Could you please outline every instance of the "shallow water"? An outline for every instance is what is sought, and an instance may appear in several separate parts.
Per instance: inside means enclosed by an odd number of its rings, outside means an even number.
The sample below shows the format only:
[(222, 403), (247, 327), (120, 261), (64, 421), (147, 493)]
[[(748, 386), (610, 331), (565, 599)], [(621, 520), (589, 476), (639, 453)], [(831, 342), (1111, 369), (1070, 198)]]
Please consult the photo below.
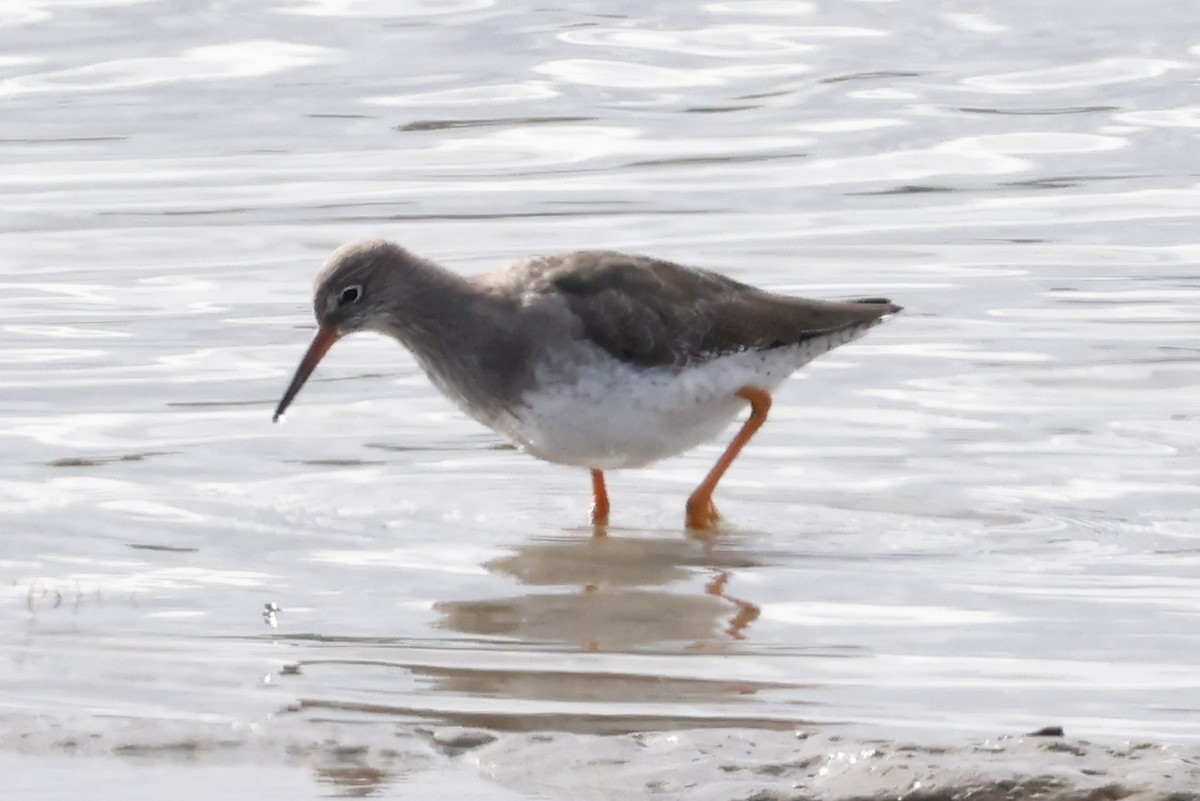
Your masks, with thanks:
[[(285, 757), (305, 744), (415, 737), (405, 759), (429, 760), (417, 731), (448, 723), (518, 731), (627, 732), (646, 728), (818, 726), (857, 735), (957, 742), (1054, 724), (1093, 738), (1200, 739), (1198, 483), (1198, 168), (1200, 16), (1190, 2), (1092, 4), (1082, 24), (1073, 8), (1031, 3), (790, 2), (607, 4), (603, 12), (531, 4), (291, 1), (266, 6), (33, 0), (0, 10), (1, 187), (7, 212), (0, 221), (0, 586), (4, 587), (0, 748), (52, 753), (89, 738), (138, 750), (182, 742)], [(717, 500), (732, 526), (707, 545), (681, 531), (683, 501), (720, 451), (720, 442), (646, 470), (610, 474), (614, 528), (604, 541), (589, 537), (587, 473), (533, 461), (452, 409), (394, 343), (364, 335), (337, 345), (280, 427), (269, 414), (310, 337), (309, 281), (329, 249), (357, 235), (387, 236), (467, 273), (533, 253), (595, 246), (650, 253), (784, 291), (820, 296), (890, 295), (905, 314), (813, 364), (778, 394), (771, 421), (722, 483)]]

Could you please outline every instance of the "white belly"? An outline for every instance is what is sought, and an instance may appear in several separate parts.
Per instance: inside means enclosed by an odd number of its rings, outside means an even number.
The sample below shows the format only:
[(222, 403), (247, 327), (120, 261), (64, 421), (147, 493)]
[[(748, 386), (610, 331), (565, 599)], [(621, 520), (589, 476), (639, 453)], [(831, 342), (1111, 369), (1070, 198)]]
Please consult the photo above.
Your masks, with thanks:
[(513, 416), (496, 427), (529, 453), (546, 461), (598, 469), (637, 467), (683, 452), (716, 437), (748, 404), (735, 393), (747, 385), (773, 392), (793, 371), (836, 344), (821, 338), (797, 346), (723, 356), (682, 370), (631, 367), (589, 347), (585, 355), (575, 350), (541, 366), (536, 370), (537, 387), (526, 392)]

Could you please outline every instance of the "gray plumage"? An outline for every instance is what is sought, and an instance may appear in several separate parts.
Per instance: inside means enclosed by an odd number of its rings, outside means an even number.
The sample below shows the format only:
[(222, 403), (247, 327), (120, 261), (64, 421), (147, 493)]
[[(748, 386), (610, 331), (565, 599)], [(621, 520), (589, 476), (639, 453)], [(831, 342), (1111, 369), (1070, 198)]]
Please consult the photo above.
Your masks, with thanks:
[(714, 273), (646, 257), (607, 251), (581, 251), (535, 258), (474, 278), (465, 278), (388, 241), (372, 240), (350, 243), (335, 251), (317, 275), (313, 309), (320, 325), (322, 345), (301, 367), (277, 409), (276, 417), (284, 411), (332, 341), (357, 330), (375, 330), (403, 342), (437, 386), (475, 418), (514, 437), (510, 418), (526, 393), (548, 380), (567, 384), (603, 354), (632, 369), (671, 374), (733, 354), (770, 351), (812, 342), (811, 354), (796, 360), (796, 366), (817, 354), (853, 338), (900, 307), (880, 298), (840, 302), (802, 299), (768, 292)]
[(883, 298), (838, 302), (801, 299), (768, 292), (708, 271), (683, 267), (666, 261), (608, 251), (585, 251), (535, 258), (479, 277), (465, 278), (390, 243), (376, 240), (351, 243), (334, 252), (318, 275), (313, 301), (319, 328), (275, 411), (277, 421), (338, 338), (362, 329), (385, 333), (408, 347), (434, 383), (463, 410), (539, 459), (591, 469), (594, 526), (606, 526), (610, 510), (603, 470), (646, 465), (713, 439), (749, 403), (750, 416), (686, 504), (685, 526), (694, 531), (709, 531), (719, 518), (711, 496), (725, 470), (766, 419), (773, 391), (806, 362), (859, 336), (900, 308)]
[[(318, 320), (336, 325), (343, 334), (364, 327), (395, 335), (423, 359), (435, 362), (448, 357), (447, 340), (476, 339), (475, 346), (511, 357), (513, 371), (519, 371), (519, 359), (536, 346), (529, 337), (539, 327), (562, 329), (574, 338), (586, 338), (617, 359), (642, 367), (682, 367), (731, 353), (775, 348), (866, 324), (901, 309), (883, 298), (837, 302), (805, 299), (771, 293), (709, 271), (684, 267), (662, 260), (607, 251), (580, 251), (535, 258), (474, 278), (464, 278), (387, 241), (365, 241), (345, 246), (334, 253), (316, 279), (314, 310)], [(483, 339), (464, 331), (446, 330), (433, 321), (462, 315), (482, 327)], [(362, 298), (344, 305), (337, 301), (347, 286), (362, 286)]]
[(637, 366), (681, 368), (724, 355), (751, 350), (769, 350), (876, 321), (900, 308), (883, 299), (831, 302), (791, 297), (767, 292), (710, 271), (685, 267), (662, 260), (608, 251), (580, 251), (533, 259), (476, 280), (510, 297), (521, 297), (526, 304), (535, 304), (547, 298), (561, 299), (580, 325), (584, 336), (615, 358)]

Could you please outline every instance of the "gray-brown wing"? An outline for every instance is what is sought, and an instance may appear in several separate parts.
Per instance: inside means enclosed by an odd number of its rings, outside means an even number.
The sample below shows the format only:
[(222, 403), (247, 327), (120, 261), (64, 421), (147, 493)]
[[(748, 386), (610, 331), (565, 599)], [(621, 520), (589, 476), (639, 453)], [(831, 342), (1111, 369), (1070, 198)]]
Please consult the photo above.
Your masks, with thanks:
[(769, 349), (803, 342), (810, 338), (872, 322), (899, 308), (881, 298), (849, 302), (830, 302), (789, 297), (766, 292), (712, 272), (682, 267), (665, 261), (608, 252), (580, 252), (539, 260), (541, 290), (557, 292), (581, 323), (586, 336), (616, 358), (640, 366), (681, 366), (740, 351)]

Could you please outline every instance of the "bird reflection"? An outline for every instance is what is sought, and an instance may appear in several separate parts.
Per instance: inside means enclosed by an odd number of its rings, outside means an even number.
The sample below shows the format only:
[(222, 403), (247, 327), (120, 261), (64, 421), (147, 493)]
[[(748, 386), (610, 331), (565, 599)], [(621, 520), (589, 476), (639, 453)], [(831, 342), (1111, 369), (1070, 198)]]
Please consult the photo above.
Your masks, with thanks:
[(508, 596), (435, 602), (435, 626), (458, 634), (451, 649), (423, 646), (415, 651), (406, 640), (353, 643), (303, 662), (306, 675), (312, 669), (336, 671), (337, 682), (310, 676), (315, 689), (303, 697), (299, 710), (306, 715), (416, 717), (453, 725), (512, 731), (558, 730), (597, 734), (715, 725), (778, 728), (794, 725), (794, 718), (762, 717), (759, 705), (745, 702), (767, 691), (795, 685), (745, 676), (725, 655), (745, 650), (740, 643), (761, 613), (757, 605), (738, 596), (733, 587), (744, 570), (761, 564), (733, 539), (702, 542), (677, 536), (618, 535), (590, 539), (572, 531), (554, 539), (530, 540), (482, 566), (518, 589)]
[(381, 790), (395, 783), (398, 777), (389, 771), (366, 764), (352, 763), (335, 763), (314, 766), (313, 770), (319, 783), (337, 788), (337, 796), (347, 798), (367, 798), (375, 795)]
[(719, 570), (705, 586), (705, 592), (710, 595), (724, 599), (735, 606), (737, 610), (730, 620), (724, 632), (729, 636), (735, 639), (744, 639), (744, 631), (761, 615), (761, 610), (757, 605), (745, 600), (732, 596), (726, 592), (726, 587), (730, 579), (730, 573), (725, 570)]
[[(569, 538), (520, 545), (513, 553), (484, 563), (488, 571), (515, 579), (526, 586), (544, 589), (504, 598), (436, 603), (440, 626), (470, 635), (503, 636), (530, 642), (573, 643), (589, 651), (619, 651), (681, 647), (687, 649), (718, 650), (745, 636), (746, 630), (760, 615), (758, 606), (731, 593), (732, 570), (756, 565), (745, 553), (721, 550), (711, 543), (677, 538), (609, 537), (580, 538), (573, 534)], [(705, 572), (709, 576), (699, 591), (687, 586)]]

